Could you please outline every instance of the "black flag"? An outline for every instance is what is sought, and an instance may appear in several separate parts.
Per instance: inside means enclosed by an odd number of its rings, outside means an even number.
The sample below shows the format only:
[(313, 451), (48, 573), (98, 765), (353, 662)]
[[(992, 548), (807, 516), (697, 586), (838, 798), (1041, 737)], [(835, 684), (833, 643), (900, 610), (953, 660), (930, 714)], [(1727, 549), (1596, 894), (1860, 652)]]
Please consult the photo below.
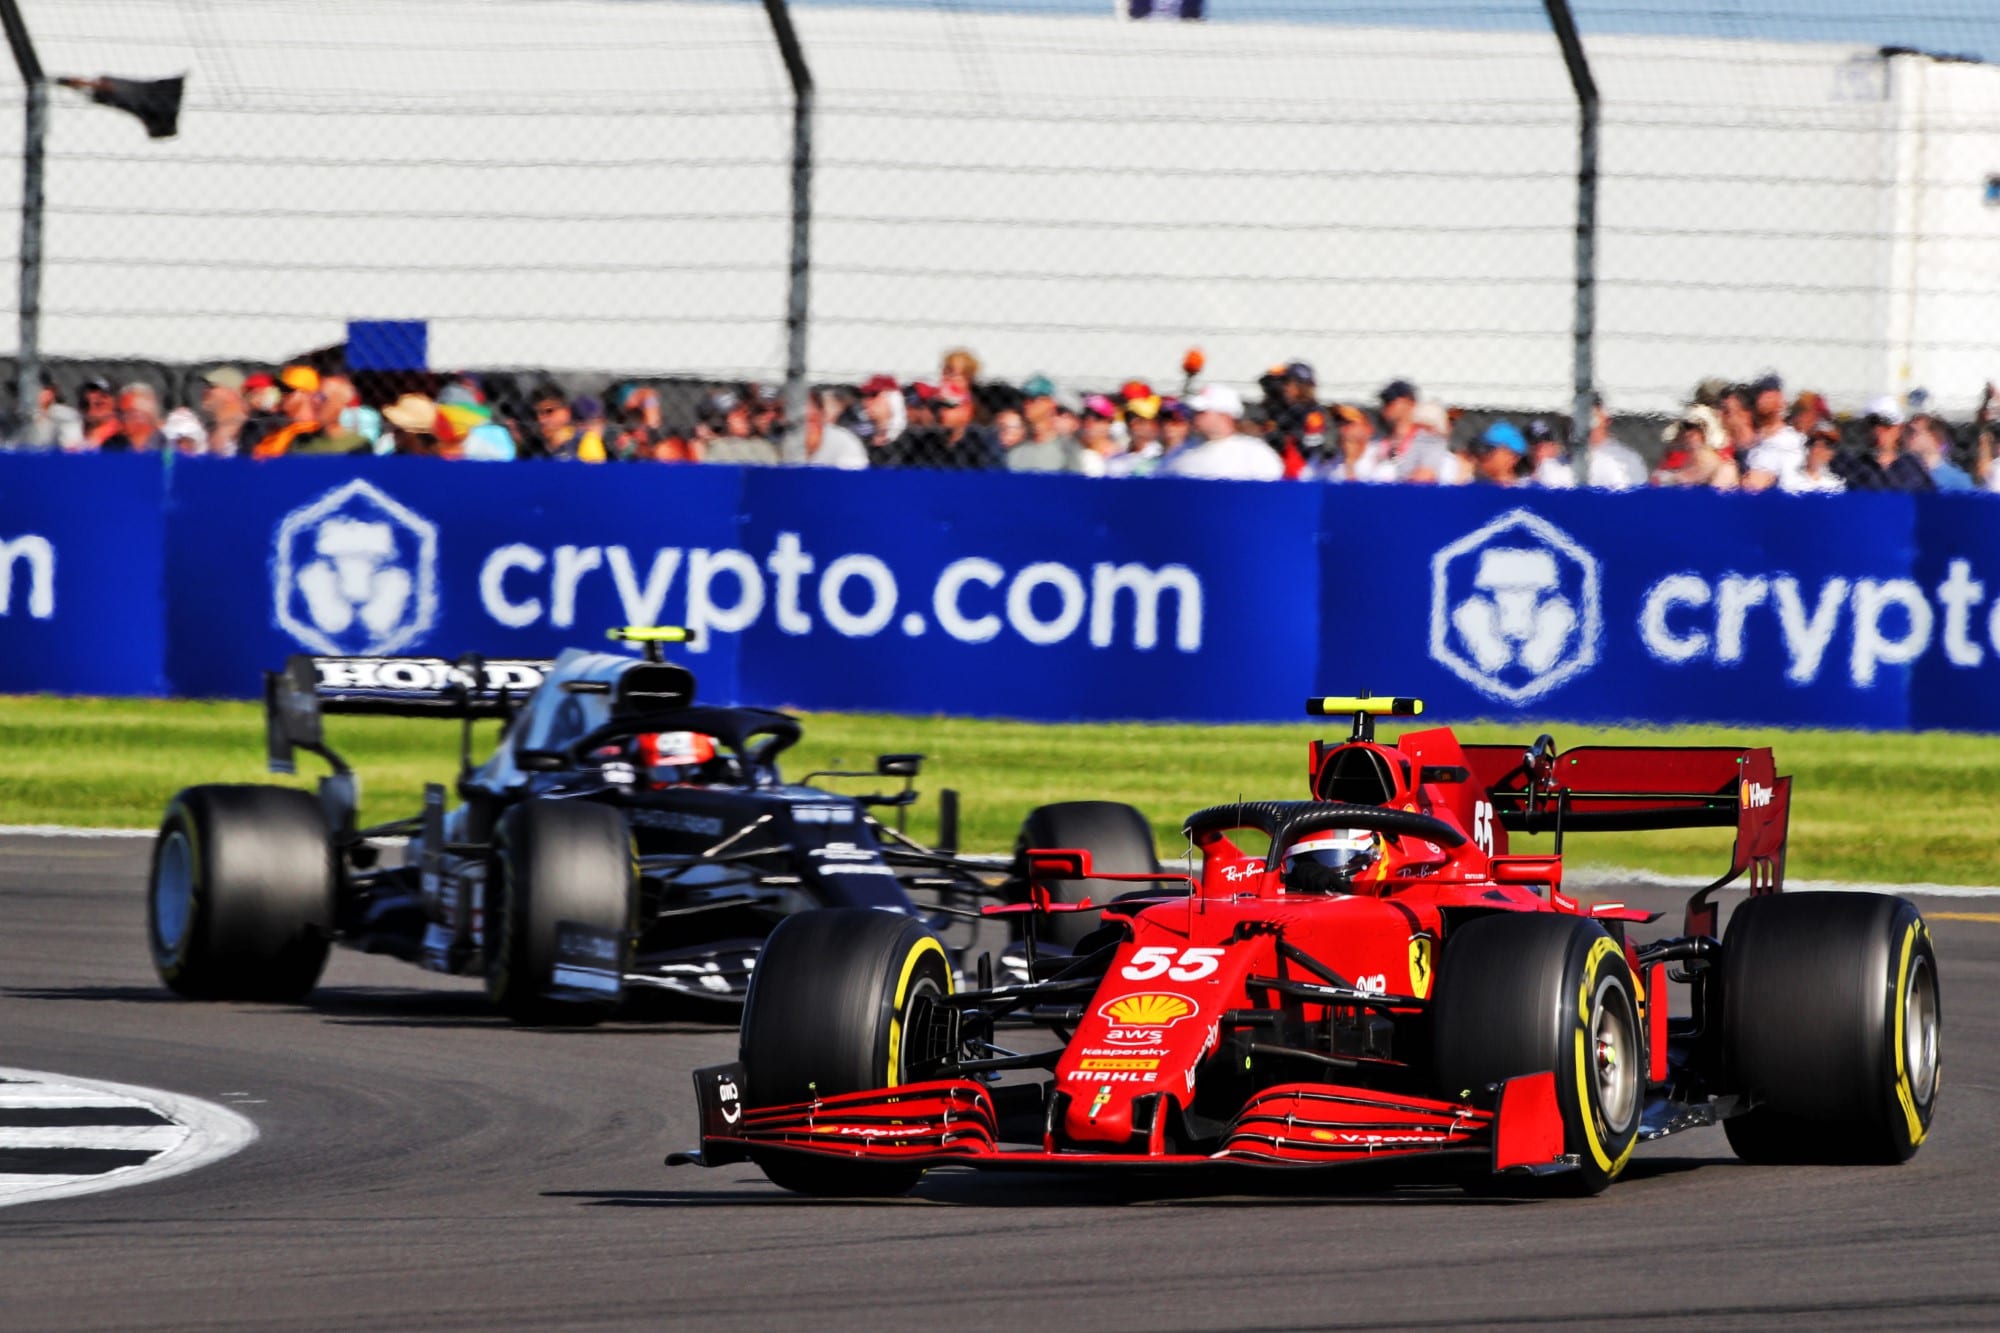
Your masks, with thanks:
[(106, 76), (95, 79), (64, 78), (59, 80), (62, 85), (89, 93), (95, 102), (125, 111), (138, 117), (145, 126), (148, 136), (155, 139), (173, 137), (177, 131), (177, 121), (183, 92), (184, 76), (152, 81), (124, 79)]

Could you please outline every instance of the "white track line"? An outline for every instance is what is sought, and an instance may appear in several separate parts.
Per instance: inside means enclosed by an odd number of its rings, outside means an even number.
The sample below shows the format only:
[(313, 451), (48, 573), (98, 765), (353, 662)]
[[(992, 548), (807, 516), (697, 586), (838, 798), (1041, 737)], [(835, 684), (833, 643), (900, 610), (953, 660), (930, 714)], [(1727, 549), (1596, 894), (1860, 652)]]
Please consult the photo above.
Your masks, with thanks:
[(145, 1162), (99, 1173), (79, 1175), (0, 1174), (0, 1207), (126, 1188), (174, 1176), (226, 1158), (255, 1141), (258, 1131), (250, 1120), (214, 1103), (157, 1089), (0, 1067), (0, 1090), (7, 1106), (65, 1108), (144, 1107), (166, 1117), (172, 1124), (145, 1126), (0, 1127), (0, 1148), (102, 1148), (157, 1151)]
[(87, 839), (118, 839), (153, 838), (158, 830), (149, 828), (88, 828), (54, 825), (0, 825), (0, 836), (21, 836)]

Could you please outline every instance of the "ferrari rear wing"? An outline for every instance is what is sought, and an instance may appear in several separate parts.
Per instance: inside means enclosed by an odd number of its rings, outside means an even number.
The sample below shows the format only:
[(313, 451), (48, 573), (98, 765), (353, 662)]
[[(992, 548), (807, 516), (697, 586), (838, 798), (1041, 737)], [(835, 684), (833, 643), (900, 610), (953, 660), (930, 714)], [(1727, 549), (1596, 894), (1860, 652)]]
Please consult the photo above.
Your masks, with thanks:
[[(1564, 833), (1713, 827), (1737, 829), (1730, 871), (1711, 888), (1720, 888), (1748, 872), (1750, 893), (1778, 892), (1782, 887), (1792, 778), (1777, 776), (1771, 748), (1722, 746), (1583, 746), (1559, 752), (1550, 736), (1542, 736), (1528, 749), (1505, 745), (1462, 745), (1475, 788), (1483, 789), (1502, 828), (1512, 832), (1555, 834), (1558, 854)], [(1690, 933), (1713, 933), (1713, 910), (1704, 891), (1690, 907)], [(1708, 931), (1692, 929), (1706, 922)]]

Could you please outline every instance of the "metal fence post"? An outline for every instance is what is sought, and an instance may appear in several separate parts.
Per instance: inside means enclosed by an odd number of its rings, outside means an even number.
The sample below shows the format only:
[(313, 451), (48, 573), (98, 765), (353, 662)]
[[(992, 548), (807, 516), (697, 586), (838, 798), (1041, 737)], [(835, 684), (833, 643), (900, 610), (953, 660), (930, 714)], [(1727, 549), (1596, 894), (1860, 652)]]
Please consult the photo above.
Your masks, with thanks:
[(16, 0), (0, 0), (0, 18), (25, 89), (22, 212), (19, 257), (19, 332), (14, 430), (18, 440), (24, 440), (34, 421), (40, 391), (39, 322), (39, 292), (42, 254), (43, 164), (47, 124), (47, 83)]
[(787, 313), (787, 358), (783, 400), (788, 427), (781, 451), (786, 462), (804, 462), (806, 455), (804, 440), (807, 392), (807, 343), (810, 315), (810, 245), (812, 202), (814, 85), (785, 0), (763, 0), (794, 92), (791, 185), (792, 218)]
[(1594, 385), (1595, 242), (1599, 95), (1567, 0), (1543, 0), (1558, 41), (1579, 106), (1578, 190), (1575, 246), (1574, 399), (1570, 436), (1572, 446), (1580, 450), (1587, 442), (1592, 424)]

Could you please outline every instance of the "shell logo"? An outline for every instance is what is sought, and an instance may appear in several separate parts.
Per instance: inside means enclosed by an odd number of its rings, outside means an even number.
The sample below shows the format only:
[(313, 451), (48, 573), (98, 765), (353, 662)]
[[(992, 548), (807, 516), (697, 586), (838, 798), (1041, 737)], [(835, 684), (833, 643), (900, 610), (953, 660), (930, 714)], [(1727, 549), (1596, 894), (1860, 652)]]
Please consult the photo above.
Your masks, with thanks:
[(1168, 1027), (1195, 1012), (1195, 1004), (1185, 997), (1174, 993), (1150, 992), (1128, 995), (1112, 1000), (1100, 1007), (1099, 1014), (1112, 1022), (1125, 1025), (1161, 1028)]

